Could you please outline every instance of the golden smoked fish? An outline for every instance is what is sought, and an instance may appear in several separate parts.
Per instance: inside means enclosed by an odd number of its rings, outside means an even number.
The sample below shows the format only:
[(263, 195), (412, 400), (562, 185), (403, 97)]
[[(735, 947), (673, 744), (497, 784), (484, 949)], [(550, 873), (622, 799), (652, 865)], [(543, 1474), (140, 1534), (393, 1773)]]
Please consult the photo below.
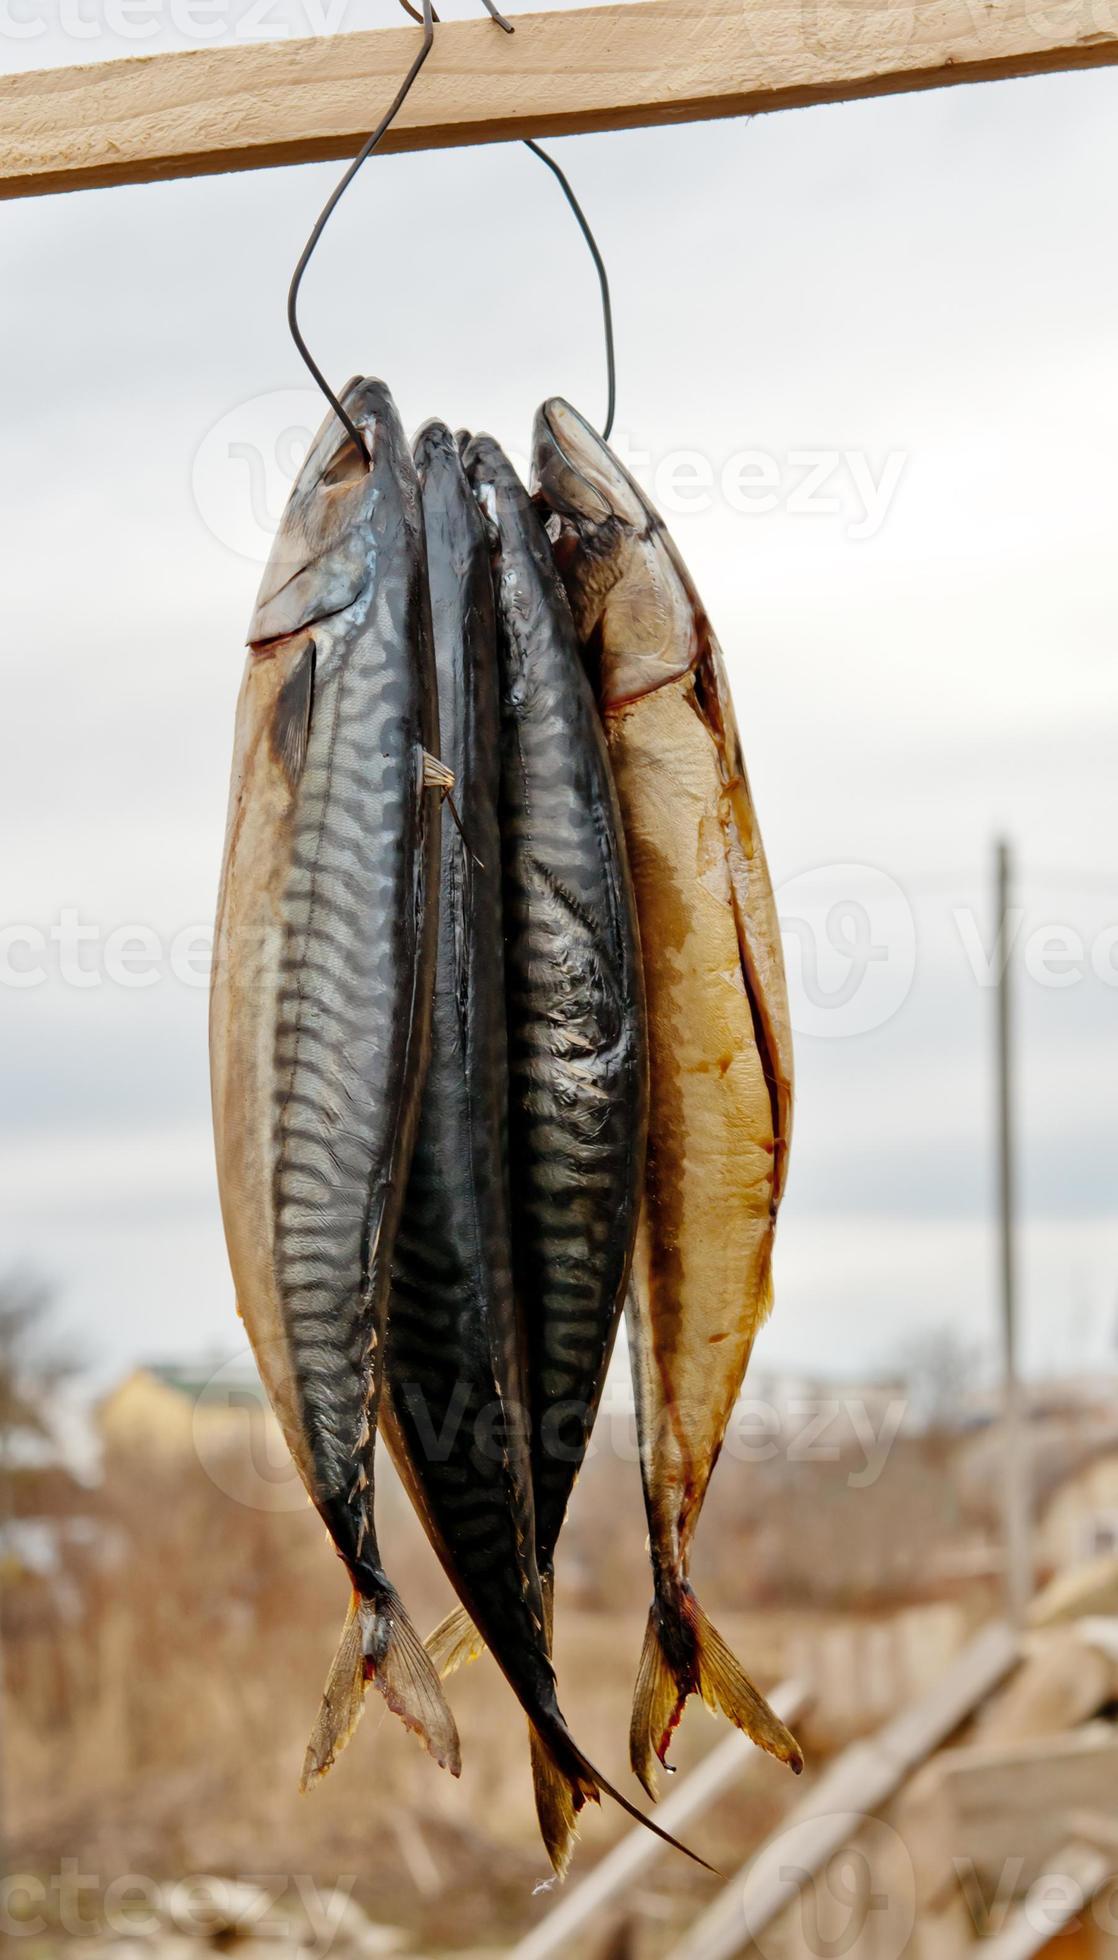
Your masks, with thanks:
[(238, 708), (211, 1003), (211, 1065), (217, 1163), (225, 1230), (240, 1312), (288, 1447), (351, 1579), (350, 1610), (304, 1765), (304, 1786), (324, 1773), (355, 1727), (370, 1680), (441, 1764), (459, 1772), (458, 1735), (436, 1675), (381, 1564), (373, 1518), (373, 1458), (393, 1248), (412, 1150), (428, 1052), (435, 963), (439, 857), (437, 701), (422, 517), (415, 467), (387, 389), (371, 379), (349, 384), (344, 401), (369, 450), (366, 463), (333, 415), (323, 425), (293, 488), (261, 587)]
[(636, 896), (647, 997), (651, 1089), (645, 1192), (629, 1301), (630, 1336), (654, 1593), (635, 1692), (630, 1735), (631, 1764), (650, 1795), (688, 1696), (697, 1692), (772, 1754), (798, 1770), (803, 1763), (796, 1741), (746, 1676), (699, 1604), (687, 1578), (694, 1531), (758, 1330), (770, 1309), (773, 1233), (786, 1171), (792, 1104), (792, 1051), (778, 922), (719, 648), (686, 570), (654, 509), (604, 443), (566, 403), (551, 399), (536, 416), (534, 482), (604, 719)]

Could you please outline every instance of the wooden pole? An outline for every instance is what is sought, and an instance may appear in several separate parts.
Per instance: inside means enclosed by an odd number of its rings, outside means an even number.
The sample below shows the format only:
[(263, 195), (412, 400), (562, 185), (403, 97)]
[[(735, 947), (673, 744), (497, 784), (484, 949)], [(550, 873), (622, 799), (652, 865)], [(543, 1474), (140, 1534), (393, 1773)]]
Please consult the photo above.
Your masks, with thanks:
[[(440, 24), (430, 60), (383, 144), (386, 152), (746, 115), (787, 107), (1118, 62), (1118, 0), (849, 0), (642, 0), (638, 3), (516, 16), (516, 33), (507, 36), (487, 18)], [(9, 197), (353, 156), (391, 98), (415, 51), (417, 28), (407, 26), (304, 40), (208, 48), (0, 78), (0, 195)]]
[(1004, 1517), (1006, 1609), (1013, 1625), (1022, 1624), (1034, 1588), (1030, 1539), (1029, 1468), (1026, 1456), (1018, 1359), (1016, 1249), (1011, 956), (1008, 926), (1011, 879), (1010, 849), (1004, 840), (995, 846), (996, 941), (997, 975), (996, 1008), (997, 1164), (1000, 1306), (1003, 1349)]

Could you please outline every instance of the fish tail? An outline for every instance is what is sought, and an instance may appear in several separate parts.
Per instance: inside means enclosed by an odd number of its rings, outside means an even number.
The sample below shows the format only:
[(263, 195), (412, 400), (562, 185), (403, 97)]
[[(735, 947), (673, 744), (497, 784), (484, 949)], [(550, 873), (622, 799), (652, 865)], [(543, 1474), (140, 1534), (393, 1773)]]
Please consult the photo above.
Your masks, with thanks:
[(363, 1711), (366, 1688), (372, 1682), (389, 1705), (441, 1766), (458, 1776), (461, 1766), (458, 1732), (432, 1663), (394, 1590), (386, 1583), (373, 1597), (353, 1591), (339, 1643), (305, 1755), (300, 1788), (308, 1790), (326, 1774), (354, 1732)]
[(562, 1880), (566, 1875), (577, 1835), (577, 1816), (587, 1802), (599, 1799), (597, 1784), (560, 1763), (538, 1728), (530, 1721), (529, 1732), (531, 1769), (537, 1817), (542, 1838), (556, 1876)]
[(635, 1821), (706, 1870), (714, 1870), (700, 1856), (653, 1821), (603, 1777), (576, 1745), (559, 1712), (530, 1722), (531, 1758), (537, 1813), (543, 1839), (557, 1877), (564, 1878), (577, 1836), (577, 1817), (588, 1801), (599, 1802), (603, 1793), (616, 1803)]
[[(563, 1770), (547, 1742), (530, 1719), (529, 1724), (530, 1760), (537, 1816), (542, 1837), (556, 1875), (562, 1880), (566, 1875), (577, 1835), (577, 1816), (587, 1801), (597, 1801), (598, 1794), (596, 1781)], [(554, 1586), (553, 1572), (549, 1569), (540, 1571), (541, 1598), (544, 1614), (543, 1634), (548, 1654), (552, 1651)]]
[(433, 1667), (441, 1680), (445, 1680), (460, 1667), (478, 1658), (485, 1650), (485, 1643), (466, 1607), (457, 1606), (439, 1623), (427, 1637), (425, 1647)]
[(630, 1761), (635, 1774), (651, 1798), (657, 1794), (656, 1763), (666, 1765), (668, 1747), (689, 1696), (697, 1692), (712, 1711), (722, 1713), (760, 1747), (799, 1773), (803, 1766), (803, 1757), (795, 1738), (747, 1676), (699, 1604), (688, 1584), (680, 1587), (676, 1603), (657, 1597), (650, 1611), (634, 1695), (630, 1732)]

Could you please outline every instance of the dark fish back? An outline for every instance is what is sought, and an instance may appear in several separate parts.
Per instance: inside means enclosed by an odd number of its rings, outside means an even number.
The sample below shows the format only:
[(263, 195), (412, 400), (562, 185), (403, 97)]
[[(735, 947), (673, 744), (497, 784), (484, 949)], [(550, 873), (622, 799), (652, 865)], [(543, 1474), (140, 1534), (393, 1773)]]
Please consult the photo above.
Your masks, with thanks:
[(635, 914), (619, 817), (603, 735), (580, 661), (574, 627), (543, 529), (526, 493), (495, 443), (478, 437), (467, 450), (467, 470), (492, 529), (501, 667), (502, 809), (514, 1270), (526, 1331), (533, 1416), (532, 1453), (539, 1567), (547, 1574), (601, 1394), (629, 1269), (643, 1169), (648, 1104), (643, 990)]
[(448, 1575), (517, 1692), (530, 1700), (551, 1683), (542, 1645), (522, 1356), (511, 1265), (505, 1122), (507, 1086), (498, 797), (499, 755), (495, 624), (485, 535), (449, 432), (435, 424), (422, 431), (416, 445), (427, 529), (444, 761), (455, 772), (455, 803), (465, 835), (444, 818), (439, 940), (431, 1059), (396, 1254), (386, 1365), (392, 1416), (385, 1430)]
[(325, 624), (313, 654), (313, 704), (297, 801), (291, 868), (284, 896), (281, 1011), (276, 1030), (275, 1256), (301, 1405), (321, 1488), (320, 1505), (352, 1570), (376, 1561), (370, 1508), (375, 1356), (383, 1333), (400, 1188), (411, 1147), (428, 1036), (438, 873), (438, 825), (431, 792), (423, 789), (423, 752), (438, 749), (437, 701), (418, 489), (411, 457), (386, 390), (378, 400), (371, 522), (366, 536), (367, 584), (342, 633)]

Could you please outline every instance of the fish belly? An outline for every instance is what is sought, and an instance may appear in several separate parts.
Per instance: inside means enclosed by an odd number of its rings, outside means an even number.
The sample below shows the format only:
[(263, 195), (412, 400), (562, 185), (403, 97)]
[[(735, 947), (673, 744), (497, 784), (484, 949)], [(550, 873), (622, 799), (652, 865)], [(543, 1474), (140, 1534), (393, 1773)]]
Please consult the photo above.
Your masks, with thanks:
[(290, 788), (271, 751), (269, 732), (277, 700), (305, 644), (301, 636), (268, 660), (248, 659), (237, 708), (232, 786), (216, 930), (210, 1013), (211, 1080), (218, 1179), (224, 1228), (238, 1306), (268, 1394), (287, 1443), (310, 1491), (314, 1482), (275, 1269), (274, 1162), (275, 1076), (274, 1025), (284, 941), (283, 898), (293, 837), (293, 801)]
[(772, 1228), (774, 1154), (772, 1108), (746, 990), (730, 874), (732, 830), (715, 742), (700, 710), (690, 675), (608, 713), (607, 735), (625, 828), (641, 932), (648, 1014), (651, 1096), (644, 1210), (635, 1266), (640, 1322), (639, 1387), (649, 1492), (665, 1548), (685, 1563), (688, 1540), (743, 1379), (754, 1337), (767, 1307)]

